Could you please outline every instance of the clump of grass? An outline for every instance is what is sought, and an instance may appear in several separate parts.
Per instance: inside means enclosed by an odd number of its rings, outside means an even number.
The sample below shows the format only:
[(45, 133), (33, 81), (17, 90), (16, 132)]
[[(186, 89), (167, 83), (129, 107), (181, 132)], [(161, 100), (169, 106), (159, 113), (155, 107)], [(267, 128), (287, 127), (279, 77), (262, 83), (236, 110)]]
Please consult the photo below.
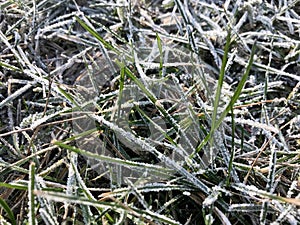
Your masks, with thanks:
[(0, 221), (4, 224), (58, 224), (71, 222), (76, 224), (299, 224), (299, 138), (299, 40), (299, 5), (298, 1), (252, 1), (226, 2), (172, 1), (63, 1), (45, 0), (41, 1), (8, 1), (0, 4), (0, 52), (0, 130)]

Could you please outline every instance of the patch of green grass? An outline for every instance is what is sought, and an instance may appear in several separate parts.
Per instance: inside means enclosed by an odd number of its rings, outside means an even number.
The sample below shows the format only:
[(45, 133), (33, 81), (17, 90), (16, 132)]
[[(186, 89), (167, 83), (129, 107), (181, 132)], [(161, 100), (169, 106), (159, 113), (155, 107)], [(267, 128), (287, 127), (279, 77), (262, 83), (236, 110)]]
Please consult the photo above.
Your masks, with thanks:
[(299, 89), (299, 1), (239, 1), (226, 1), (222, 3), (215, 1), (107, 1), (86, 0), (75, 1), (24, 1), (0, 2), (0, 223), (7, 224), (252, 224), (299, 224), (299, 166), (300, 162)]

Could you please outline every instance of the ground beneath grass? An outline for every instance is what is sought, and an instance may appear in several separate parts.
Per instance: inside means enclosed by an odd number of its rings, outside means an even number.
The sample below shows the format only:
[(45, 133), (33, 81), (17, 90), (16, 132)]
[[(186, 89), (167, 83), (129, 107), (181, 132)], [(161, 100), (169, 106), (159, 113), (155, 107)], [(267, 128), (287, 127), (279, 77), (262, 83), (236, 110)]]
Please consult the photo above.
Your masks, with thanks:
[(233, 224), (300, 224), (300, 218), (300, 54), (300, 0), (206, 1), (149, 1), (51, 0), (25, 1), (10, 0), (0, 2), (0, 214), (0, 224)]

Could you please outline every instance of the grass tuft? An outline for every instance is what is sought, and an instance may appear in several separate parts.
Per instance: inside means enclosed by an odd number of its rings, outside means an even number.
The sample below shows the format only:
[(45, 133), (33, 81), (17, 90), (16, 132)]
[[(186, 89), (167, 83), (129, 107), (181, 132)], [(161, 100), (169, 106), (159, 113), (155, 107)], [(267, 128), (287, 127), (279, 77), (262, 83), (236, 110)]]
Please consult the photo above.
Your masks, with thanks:
[(49, 0), (33, 1), (26, 0), (20, 1), (11, 0), (0, 3), (0, 219), (0, 224), (244, 224), (248, 225), (267, 224), (299, 224), (300, 156), (300, 122), (299, 30), (300, 6), (299, 1), (182, 1), (108, 1), (90, 0), (64, 1)]

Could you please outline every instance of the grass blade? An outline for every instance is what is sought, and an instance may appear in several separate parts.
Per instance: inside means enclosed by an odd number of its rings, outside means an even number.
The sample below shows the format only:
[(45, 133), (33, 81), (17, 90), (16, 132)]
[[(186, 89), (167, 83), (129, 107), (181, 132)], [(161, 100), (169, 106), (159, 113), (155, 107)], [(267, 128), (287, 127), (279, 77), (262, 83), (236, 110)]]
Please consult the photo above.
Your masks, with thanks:
[(159, 51), (160, 55), (159, 70), (159, 77), (161, 77), (163, 72), (163, 52), (161, 39), (158, 33), (156, 33), (157, 44)]
[(35, 203), (35, 196), (34, 192), (35, 186), (35, 164), (36, 163), (32, 162), (29, 169), (30, 171), (29, 175), (28, 190), (28, 199), (29, 209), (28, 213), (29, 223), (30, 225), (34, 225), (38, 222), (36, 220)]
[(8, 204), (1, 198), (0, 199), (0, 205), (6, 212), (8, 216), (8, 218), (9, 218), (12, 225), (16, 225), (17, 224), (13, 213)]
[(196, 149), (195, 153), (191, 154), (190, 158), (192, 158), (196, 152), (197, 153), (200, 152), (200, 151), (204, 146), (212, 137), (215, 130), (220, 126), (224, 119), (227, 115), (239, 97), (247, 79), (251, 69), (253, 62), (255, 52), (256, 48), (256, 44), (255, 43), (252, 47), (250, 58), (246, 70), (239, 83), (229, 103), (225, 109), (220, 116), (220, 117), (215, 124), (213, 128), (205, 138), (198, 146)]
[(102, 43), (104, 47), (115, 52), (115, 53), (120, 54), (121, 52), (109, 43), (104, 40), (94, 29), (81, 19), (77, 16), (75, 16), (76, 19), (78, 23), (94, 37), (101, 43)]
[(219, 76), (216, 93), (215, 95), (214, 106), (212, 117), (212, 119), (211, 130), (213, 131), (217, 128), (215, 128), (217, 120), (217, 116), (220, 99), (223, 83), (226, 71), (225, 68), (226, 68), (228, 53), (229, 53), (231, 38), (231, 34), (232, 33), (228, 32), (224, 53), (222, 61), (222, 64)]

